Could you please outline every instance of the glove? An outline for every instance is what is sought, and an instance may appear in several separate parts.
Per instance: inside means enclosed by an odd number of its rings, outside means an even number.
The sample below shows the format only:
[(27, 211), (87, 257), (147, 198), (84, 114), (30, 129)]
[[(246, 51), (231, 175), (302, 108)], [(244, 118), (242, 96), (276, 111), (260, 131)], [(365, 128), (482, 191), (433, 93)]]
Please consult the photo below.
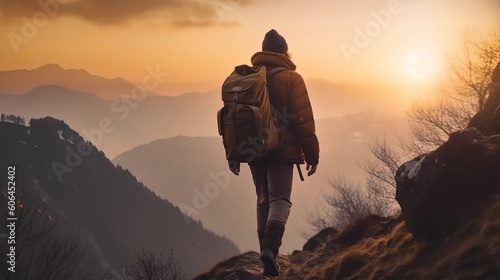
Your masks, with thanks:
[(306, 169), (308, 172), (308, 176), (309, 176), (313, 175), (316, 171), (317, 167), (317, 164), (313, 165), (307, 164)]
[(233, 174), (238, 175), (239, 175), (240, 169), (240, 162), (233, 160), (228, 160), (228, 164), (229, 168)]

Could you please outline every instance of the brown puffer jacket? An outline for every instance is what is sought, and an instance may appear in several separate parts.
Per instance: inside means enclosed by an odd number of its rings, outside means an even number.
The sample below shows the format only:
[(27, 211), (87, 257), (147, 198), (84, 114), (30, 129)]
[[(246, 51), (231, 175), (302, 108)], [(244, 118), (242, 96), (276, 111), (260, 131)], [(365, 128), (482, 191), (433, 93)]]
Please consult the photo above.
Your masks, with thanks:
[(312, 109), (307, 91), (303, 78), (295, 71), (296, 66), (289, 58), (282, 54), (268, 51), (263, 51), (253, 55), (251, 61), (254, 66), (265, 66), (269, 69), (276, 67), (283, 67), (287, 69), (277, 73), (274, 77), (274, 99), (273, 103), (280, 114), (279, 118), (280, 126), (284, 126), (284, 138), (282, 146), (276, 151), (269, 155), (270, 159), (278, 161), (297, 163), (304, 163), (304, 157), (307, 164), (316, 165), (319, 161), (319, 145), (317, 137), (315, 133), (315, 124)]

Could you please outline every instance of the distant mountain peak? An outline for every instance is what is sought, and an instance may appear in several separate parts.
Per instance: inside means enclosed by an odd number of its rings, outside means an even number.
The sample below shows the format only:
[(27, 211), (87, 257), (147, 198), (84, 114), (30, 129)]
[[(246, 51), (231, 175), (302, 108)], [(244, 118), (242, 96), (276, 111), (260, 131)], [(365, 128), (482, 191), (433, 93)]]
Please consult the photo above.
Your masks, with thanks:
[(32, 70), (61, 70), (65, 70), (64, 68), (57, 64), (51, 63), (47, 64), (46, 64)]
[[(33, 89), (43, 85), (60, 85), (74, 90), (80, 92), (91, 92), (104, 99), (111, 100), (121, 99), (125, 96), (129, 95), (136, 86), (125, 79), (118, 77), (110, 79), (90, 73), (84, 69), (66, 69), (57, 64), (52, 63), (43, 65), (37, 68), (31, 69), (4, 71), (0, 71), (0, 93), (11, 94), (25, 94)], [(146, 92), (150, 96), (157, 95), (152, 92)]]
[(70, 88), (64, 86), (53, 84), (50, 84), (46, 85), (42, 85), (37, 87), (26, 93), (26, 95), (43, 94), (71, 95), (79, 94), (80, 95), (90, 95), (95, 96), (95, 94), (87, 92), (77, 91), (74, 90)]
[(68, 90), (72, 90), (68, 88), (60, 85), (52, 84), (48, 84), (46, 85), (42, 85), (35, 88), (32, 90), (49, 89), (58, 89), (63, 90), (61, 89)]

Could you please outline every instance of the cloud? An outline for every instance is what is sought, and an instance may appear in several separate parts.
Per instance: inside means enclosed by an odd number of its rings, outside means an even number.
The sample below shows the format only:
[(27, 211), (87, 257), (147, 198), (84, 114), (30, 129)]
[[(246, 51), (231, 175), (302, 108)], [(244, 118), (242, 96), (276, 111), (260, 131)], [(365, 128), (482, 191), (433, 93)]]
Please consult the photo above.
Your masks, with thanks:
[(149, 20), (159, 21), (174, 27), (205, 27), (217, 25), (231, 25), (225, 19), (228, 13), (258, 0), (103, 0), (0, 0), (0, 22), (19, 20), (23, 17), (32, 18), (38, 13), (47, 13), (50, 17), (69, 16), (77, 17), (98, 25), (119, 25), (134, 21)]

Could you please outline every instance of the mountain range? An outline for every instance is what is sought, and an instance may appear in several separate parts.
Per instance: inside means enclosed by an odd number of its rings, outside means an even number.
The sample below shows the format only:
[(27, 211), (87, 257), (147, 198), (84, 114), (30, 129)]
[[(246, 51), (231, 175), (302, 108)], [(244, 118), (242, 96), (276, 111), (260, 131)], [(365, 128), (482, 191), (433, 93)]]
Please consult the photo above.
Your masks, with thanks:
[(26, 118), (41, 118), (49, 116), (63, 120), (102, 150), (110, 157), (116, 156), (119, 152), (123, 152), (143, 143), (162, 138), (180, 135), (197, 136), (215, 135), (216, 125), (202, 124), (206, 120), (213, 116), (209, 110), (203, 108), (210, 104), (211, 94), (189, 94), (177, 97), (150, 96), (141, 101), (120, 99), (112, 101), (103, 99), (92, 93), (82, 92), (56, 85), (47, 85), (38, 87), (14, 99), (8, 96), (13, 102), (0, 104), (0, 111), (4, 113), (20, 115)]
[[(0, 93), (7, 94), (22, 95), (42, 85), (57, 85), (75, 90), (75, 91), (93, 93), (104, 99), (118, 99), (127, 94), (131, 95), (131, 90), (137, 86), (122, 78), (107, 79), (97, 75), (92, 74), (82, 69), (65, 69), (56, 64), (47, 64), (34, 69), (23, 69), (7, 71), (0, 71)], [(156, 95), (155, 93), (148, 91), (147, 95)]]
[[(130, 95), (136, 86), (122, 78), (108, 79), (89, 73), (84, 70), (64, 69), (58, 65), (51, 64), (30, 70), (0, 71), (0, 113), (20, 115), (26, 119), (50, 116), (63, 120), (112, 158), (139, 145), (159, 139), (174, 137), (180, 135), (197, 137), (202, 136), (217, 136), (215, 117), (217, 111), (222, 105), (219, 90), (213, 90), (202, 93), (189, 93), (177, 96), (168, 96), (149, 92), (144, 95)], [(336, 85), (323, 80), (311, 79), (308, 88), (316, 119), (335, 117), (359, 112), (365, 108), (372, 111), (399, 112), (400, 108), (396, 103), (398, 93), (390, 90), (377, 90), (345, 85)]]

